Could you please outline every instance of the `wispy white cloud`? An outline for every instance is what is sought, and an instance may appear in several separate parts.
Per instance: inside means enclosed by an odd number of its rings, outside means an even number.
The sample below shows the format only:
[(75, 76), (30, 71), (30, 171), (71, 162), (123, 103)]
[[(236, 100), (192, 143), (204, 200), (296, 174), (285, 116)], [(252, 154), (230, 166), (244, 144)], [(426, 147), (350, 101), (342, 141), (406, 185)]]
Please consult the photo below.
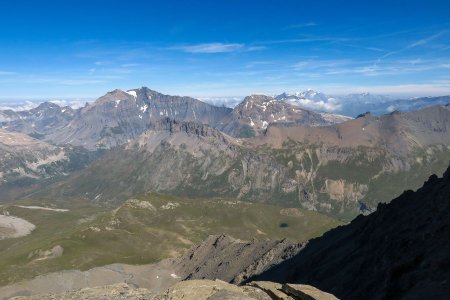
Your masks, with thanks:
[(345, 59), (337, 60), (325, 60), (309, 59), (298, 62), (290, 66), (291, 68), (304, 74), (318, 74), (323, 76), (332, 75), (349, 75), (353, 74), (367, 76), (375, 76), (409, 74), (418, 73), (432, 70), (445, 69), (449, 67), (449, 62), (445, 59), (426, 60), (419, 58), (414, 59), (407, 59), (391, 61), (380, 63), (376, 63), (366, 60), (349, 60)]
[(37, 103), (30, 101), (18, 101), (14, 102), (2, 102), (2, 105), (0, 105), (0, 110), (5, 110), (22, 111), (31, 109), (38, 106), (38, 103)]
[(350, 60), (344, 59), (334, 59), (324, 60), (310, 59), (306, 59), (308, 60), (303, 60), (296, 63), (292, 65), (292, 68), (296, 70), (312, 70), (328, 68), (334, 68), (340, 66), (344, 66), (352, 64), (354, 64), (355, 63)]
[(421, 39), (414, 42), (409, 45), (408, 44), (408, 48), (413, 48), (418, 46), (425, 45), (437, 38), (449, 32), (450, 32), (450, 30), (444, 30), (442, 31), (437, 33), (431, 36), (424, 39)]
[(174, 47), (177, 49), (180, 49), (186, 52), (193, 53), (223, 53), (234, 52), (242, 50), (245, 48), (245, 44), (233, 43), (204, 43), (202, 44), (190, 45), (178, 47)]
[(331, 94), (338, 94), (359, 93), (368, 92), (376, 94), (386, 94), (399, 97), (414, 96), (429, 96), (450, 95), (450, 81), (435, 81), (437, 82), (419, 83), (409, 83), (394, 85), (346, 85), (333, 85), (331, 84), (323, 87), (323, 90)]
[(348, 42), (358, 40), (355, 38), (344, 37), (322, 36), (303, 36), (305, 37), (289, 39), (270, 40), (260, 41), (254, 42), (255, 45), (262, 45), (283, 44), (292, 44), (303, 43), (324, 42), (339, 43), (344, 42)]
[(223, 106), (233, 108), (243, 100), (243, 98), (241, 97), (200, 97), (199, 100), (217, 106)]
[(339, 112), (342, 108), (342, 105), (338, 99), (332, 98), (325, 100), (303, 99), (295, 100), (296, 104), (302, 107), (316, 111), (323, 111), (331, 113), (335, 112)]
[(415, 41), (400, 49), (388, 52), (380, 57), (378, 60), (379, 61), (390, 56), (401, 53), (403, 52), (417, 47), (426, 45), (436, 39), (450, 32), (450, 30), (446, 29), (448, 30), (443, 30), (430, 36), (429, 37), (418, 40)]
[(69, 106), (74, 109), (77, 109), (85, 106), (86, 102), (90, 102), (82, 99), (78, 100), (63, 100), (55, 99), (53, 100), (49, 100), (49, 101), (62, 107), (67, 106)]
[(6, 102), (2, 101), (0, 106), (0, 110), (26, 111), (32, 109), (36, 107), (40, 104), (45, 101), (51, 102), (58, 105), (62, 107), (69, 106), (75, 109), (79, 108), (84, 106), (88, 101), (84, 99), (66, 100), (52, 99), (54, 100), (35, 100), (31, 101), (27, 100), (28, 101), (19, 100), (11, 102), (11, 101)]
[(294, 29), (298, 29), (302, 28), (311, 27), (317, 26), (317, 23), (313, 22), (308, 22), (306, 23), (292, 24), (283, 28), (285, 30)]
[(245, 68), (253, 68), (259, 66), (266, 66), (275, 64), (275, 62), (273, 61), (250, 61), (252, 62), (248, 62), (245, 66)]
[(16, 72), (2, 71), (0, 71), (0, 76), (14, 75), (18, 74)]
[(141, 65), (142, 64), (136, 63), (125, 63), (127, 64), (122, 64), (121, 67), (124, 68), (128, 68), (137, 67)]

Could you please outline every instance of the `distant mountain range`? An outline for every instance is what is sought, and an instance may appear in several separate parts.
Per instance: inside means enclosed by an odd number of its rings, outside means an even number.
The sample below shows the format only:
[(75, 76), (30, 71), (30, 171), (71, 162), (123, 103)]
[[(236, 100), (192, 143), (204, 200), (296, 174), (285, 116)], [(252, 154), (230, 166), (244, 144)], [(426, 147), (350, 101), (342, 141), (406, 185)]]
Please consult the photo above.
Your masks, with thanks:
[(327, 112), (338, 113), (343, 115), (355, 117), (365, 112), (370, 112), (375, 115), (380, 115), (396, 111), (400, 111), (404, 112), (411, 111), (435, 105), (445, 105), (450, 103), (450, 96), (428, 97), (411, 98), (407, 99), (401, 99), (390, 96), (380, 95), (368, 93), (353, 94), (334, 96), (310, 90), (304, 91), (293, 94), (283, 93), (275, 97), (276, 99), (290, 103), (292, 105), (321, 112)]
[[(442, 173), (450, 158), (450, 106), (435, 106), (411, 112), (394, 112), (380, 116), (365, 114), (353, 119), (339, 115), (315, 112), (292, 105), (294, 100), (279, 100), (269, 96), (251, 95), (233, 109), (214, 106), (189, 97), (163, 95), (147, 88), (125, 91), (115, 90), (78, 110), (47, 103), (28, 111), (0, 111), (1, 127), (12, 135), (26, 134), (30, 145), (42, 145), (49, 154), (58, 151), (72, 154), (73, 160), (62, 154), (58, 161), (51, 160), (49, 155), (40, 156), (33, 150), (34, 157), (24, 154), (2, 166), (3, 182), (0, 186), (0, 198), (25, 196), (86, 198), (101, 203), (120, 203), (132, 195), (150, 192), (158, 192), (197, 197), (228, 196), (255, 202), (268, 202), (320, 211), (334, 217), (349, 220), (359, 213), (370, 213), (377, 204), (398, 195), (405, 189), (418, 187), (429, 173)], [(12, 183), (27, 180), (33, 188), (19, 188)], [(296, 97), (316, 97), (321, 100), (323, 95), (310, 91)], [(35, 166), (38, 162), (40, 175), (36, 176)], [(72, 169), (64, 168), (70, 160)], [(19, 168), (27, 172), (10, 172)], [(16, 150), (4, 148), (11, 153)]]
[(189, 97), (185, 97), (164, 95), (155, 91), (143, 87), (127, 91), (114, 90), (101, 97), (94, 102), (76, 110), (69, 107), (61, 107), (56, 104), (47, 102), (27, 111), (20, 111), (6, 110), (0, 111), (0, 126), (4, 129), (25, 133), (37, 138), (60, 145), (67, 145), (82, 146), (90, 150), (107, 149), (126, 143), (132, 139), (137, 137), (150, 127), (152, 123), (165, 118), (175, 119), (179, 121), (192, 121), (218, 128), (224, 132), (236, 137), (248, 137), (258, 135), (266, 129), (268, 125), (273, 123), (284, 124), (298, 124), (306, 126), (317, 126), (335, 124), (349, 119), (344, 117), (318, 113), (298, 108), (266, 96), (254, 96), (248, 97), (234, 109), (214, 106)]

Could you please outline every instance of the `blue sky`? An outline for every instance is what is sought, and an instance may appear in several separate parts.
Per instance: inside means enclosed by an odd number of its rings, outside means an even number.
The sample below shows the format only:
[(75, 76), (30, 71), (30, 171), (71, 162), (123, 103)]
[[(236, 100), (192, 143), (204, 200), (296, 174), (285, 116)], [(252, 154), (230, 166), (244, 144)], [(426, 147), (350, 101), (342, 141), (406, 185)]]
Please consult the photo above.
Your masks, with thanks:
[(14, 99), (54, 99), (95, 98), (114, 88), (127, 89), (144, 86), (166, 93), (208, 98), (240, 97), (253, 93), (277, 94), (284, 91), (293, 92), (310, 88), (333, 94), (369, 91), (375, 93), (410, 96), (450, 94), (450, 1), (282, 1), (211, 0), (207, 1), (118, 1), (114, 0), (62, 1), (15, 0), (1, 2), (0, 8), (0, 98), (4, 101)]

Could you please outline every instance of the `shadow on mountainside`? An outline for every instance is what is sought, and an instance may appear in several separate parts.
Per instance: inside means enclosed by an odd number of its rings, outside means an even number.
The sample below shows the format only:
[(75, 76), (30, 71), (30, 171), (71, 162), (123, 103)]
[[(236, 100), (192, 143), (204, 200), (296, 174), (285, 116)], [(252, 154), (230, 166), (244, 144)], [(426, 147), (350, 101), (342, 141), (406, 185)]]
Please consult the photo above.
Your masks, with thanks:
[(388, 204), (379, 204), (377, 210), (369, 216), (359, 216), (348, 225), (339, 227), (328, 232), (321, 237), (311, 240), (300, 253), (263, 273), (247, 280), (267, 280), (283, 283), (300, 283), (311, 284), (323, 290), (334, 294), (343, 299), (449, 299), (450, 295), (450, 167), (444, 174), (442, 179), (433, 174), (423, 187), (414, 192), (408, 190)]

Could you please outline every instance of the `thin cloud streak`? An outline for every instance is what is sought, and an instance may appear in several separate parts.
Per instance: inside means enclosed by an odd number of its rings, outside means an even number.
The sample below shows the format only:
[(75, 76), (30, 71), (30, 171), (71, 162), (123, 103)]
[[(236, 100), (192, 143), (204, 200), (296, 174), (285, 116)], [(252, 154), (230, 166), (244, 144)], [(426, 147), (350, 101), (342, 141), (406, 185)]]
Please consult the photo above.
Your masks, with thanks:
[(179, 49), (190, 53), (222, 53), (235, 52), (244, 49), (245, 45), (244, 44), (232, 43), (227, 44), (221, 43), (203, 43), (205, 44), (192, 45), (179, 47), (175, 47), (175, 49)]
[(283, 30), (297, 29), (310, 27), (314, 27), (318, 25), (317, 23), (313, 22), (307, 22), (309, 23), (294, 24), (284, 27)]
[(253, 44), (258, 45), (263, 45), (284, 44), (291, 44), (302, 43), (323, 42), (330, 42), (334, 43), (341, 42), (346, 42), (353, 41), (356, 39), (354, 38), (346, 38), (324, 37), (304, 37), (306, 38), (286, 39), (274, 40), (258, 41), (253, 43)]
[(389, 52), (380, 57), (378, 60), (379, 61), (390, 56), (401, 53), (408, 50), (421, 46), (425, 45), (447, 33), (450, 32), (450, 30), (447, 29), (439, 32), (426, 38), (418, 40), (410, 44), (405, 47), (398, 50)]

